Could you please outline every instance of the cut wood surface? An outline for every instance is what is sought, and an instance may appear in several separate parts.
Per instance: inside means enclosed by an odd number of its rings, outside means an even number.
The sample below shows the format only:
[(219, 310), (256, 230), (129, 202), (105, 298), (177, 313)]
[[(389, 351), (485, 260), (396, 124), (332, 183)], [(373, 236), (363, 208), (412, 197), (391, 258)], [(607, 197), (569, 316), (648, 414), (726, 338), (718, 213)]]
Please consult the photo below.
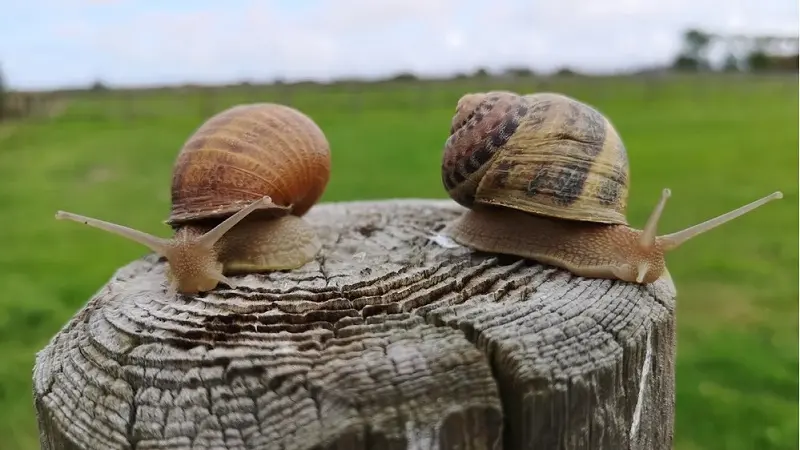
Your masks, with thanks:
[(306, 217), (318, 230), (325, 245), (315, 261), (293, 271), (235, 277), (236, 288), (221, 287), (206, 295), (167, 297), (165, 290), (165, 263), (151, 254), (120, 269), (38, 354), (34, 371), (34, 395), (43, 449), (368, 449), (570, 449), (671, 449), (673, 438), (675, 348), (674, 286), (665, 280), (648, 286), (576, 277), (565, 271), (516, 258), (473, 252), (435, 235), (464, 209), (449, 200), (402, 200), (319, 204)]

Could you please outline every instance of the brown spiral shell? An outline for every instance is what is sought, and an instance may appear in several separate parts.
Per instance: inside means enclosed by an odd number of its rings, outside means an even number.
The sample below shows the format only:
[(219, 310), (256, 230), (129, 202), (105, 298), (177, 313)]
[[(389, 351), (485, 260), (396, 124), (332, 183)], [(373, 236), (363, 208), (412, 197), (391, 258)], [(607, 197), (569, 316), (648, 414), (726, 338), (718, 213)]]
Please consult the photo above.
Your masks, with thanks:
[(459, 101), (452, 122), (451, 131), (444, 148), (442, 164), (442, 181), (451, 198), (468, 208), (476, 203), (503, 206), (541, 215), (566, 219), (604, 223), (627, 224), (626, 216), (629, 176), (629, 165), (626, 150), (618, 133), (605, 116), (590, 106), (562, 94), (544, 93), (524, 95), (503, 91), (465, 94)]
[(235, 106), (215, 115), (202, 124), (184, 144), (175, 161), (171, 190), (172, 208), (167, 224), (176, 225), (200, 219), (227, 217), (251, 202), (268, 194), (276, 205), (291, 208), (290, 213), (299, 216), (305, 214), (321, 196), (329, 180), (331, 159), (329, 144), (323, 132), (311, 118), (293, 108), (279, 104), (260, 103)]

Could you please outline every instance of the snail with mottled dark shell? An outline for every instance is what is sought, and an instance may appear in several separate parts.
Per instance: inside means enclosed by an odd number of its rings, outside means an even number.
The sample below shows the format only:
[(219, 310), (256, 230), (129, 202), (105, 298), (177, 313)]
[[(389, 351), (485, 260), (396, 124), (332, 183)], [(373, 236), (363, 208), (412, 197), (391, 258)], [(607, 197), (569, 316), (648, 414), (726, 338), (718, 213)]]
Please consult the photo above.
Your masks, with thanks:
[(642, 230), (631, 228), (625, 220), (630, 176), (626, 150), (619, 135), (607, 118), (593, 107), (561, 94), (547, 93), (523, 95), (502, 91), (464, 95), (458, 102), (450, 133), (443, 152), (442, 181), (451, 198), (470, 209), (445, 228), (444, 233), (460, 244), (481, 251), (513, 255), (566, 269), (581, 277), (614, 279), (647, 284), (669, 276), (663, 255), (690, 239), (782, 196), (777, 192), (708, 221), (674, 233), (657, 236), (656, 227), (671, 190), (665, 190)]
[(331, 160), (329, 144), (323, 132), (312, 119), (297, 110), (283, 105), (263, 103), (234, 106), (210, 118), (185, 142), (175, 161), (171, 191), (172, 203), (171, 214), (167, 222), (176, 232), (171, 239), (160, 238), (124, 226), (61, 211), (56, 214), (56, 218), (77, 221), (122, 236), (144, 245), (167, 259), (171, 292), (194, 293), (212, 290), (221, 282), (234, 287), (227, 275), (299, 268), (314, 258), (322, 246), (315, 231), (302, 217), (320, 198), (329, 180)]

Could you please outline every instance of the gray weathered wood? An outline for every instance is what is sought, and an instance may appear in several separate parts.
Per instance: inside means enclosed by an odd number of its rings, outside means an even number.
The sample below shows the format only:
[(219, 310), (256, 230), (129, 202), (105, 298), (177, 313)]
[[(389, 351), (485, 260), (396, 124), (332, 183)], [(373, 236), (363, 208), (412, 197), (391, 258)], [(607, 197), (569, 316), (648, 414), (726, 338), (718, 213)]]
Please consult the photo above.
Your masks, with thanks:
[(325, 246), (317, 260), (296, 271), (236, 278), (240, 286), (190, 298), (167, 298), (164, 291), (164, 263), (149, 255), (122, 268), (38, 355), (34, 372), (34, 394), (43, 449), (103, 448), (350, 449), (672, 449), (674, 402), (674, 287), (667, 281), (644, 287), (620, 282), (581, 279), (558, 269), (512, 258), (480, 254), (429, 237), (462, 210), (450, 201), (402, 200), (317, 205), (306, 217), (319, 228)]

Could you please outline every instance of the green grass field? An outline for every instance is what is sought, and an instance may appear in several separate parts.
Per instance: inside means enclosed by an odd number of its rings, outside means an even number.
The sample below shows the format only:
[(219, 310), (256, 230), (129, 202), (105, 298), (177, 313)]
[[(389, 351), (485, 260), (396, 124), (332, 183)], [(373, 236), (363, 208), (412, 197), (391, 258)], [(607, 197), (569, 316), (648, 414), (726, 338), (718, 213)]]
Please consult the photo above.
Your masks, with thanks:
[(53, 219), (58, 208), (109, 220), (161, 235), (169, 234), (162, 222), (168, 214), (171, 165), (181, 144), (206, 117), (234, 103), (253, 101), (287, 101), (312, 116), (326, 132), (333, 150), (333, 175), (322, 201), (399, 197), (445, 197), (439, 170), (441, 152), (457, 98), (465, 92), (492, 88), (525, 91), (549, 90), (566, 93), (596, 106), (609, 116), (627, 144), (632, 174), (628, 221), (641, 227), (664, 186), (673, 190), (659, 231), (666, 232), (683, 228), (781, 189), (786, 197), (688, 243), (668, 257), (669, 268), (679, 291), (676, 442), (677, 450), (717, 449), (758, 450), (798, 448), (798, 83), (796, 77), (772, 78), (628, 80), (571, 78), (542, 84), (463, 81), (422, 85), (391, 83), (361, 87), (302, 87), (280, 95), (269, 88), (231, 88), (209, 96), (166, 92), (76, 94), (63, 114), (49, 121), (0, 125), (0, 270), (0, 355), (0, 449), (38, 449), (38, 439), (31, 397), (31, 374), (35, 354), (119, 267), (147, 252), (143, 247), (86, 227)]

